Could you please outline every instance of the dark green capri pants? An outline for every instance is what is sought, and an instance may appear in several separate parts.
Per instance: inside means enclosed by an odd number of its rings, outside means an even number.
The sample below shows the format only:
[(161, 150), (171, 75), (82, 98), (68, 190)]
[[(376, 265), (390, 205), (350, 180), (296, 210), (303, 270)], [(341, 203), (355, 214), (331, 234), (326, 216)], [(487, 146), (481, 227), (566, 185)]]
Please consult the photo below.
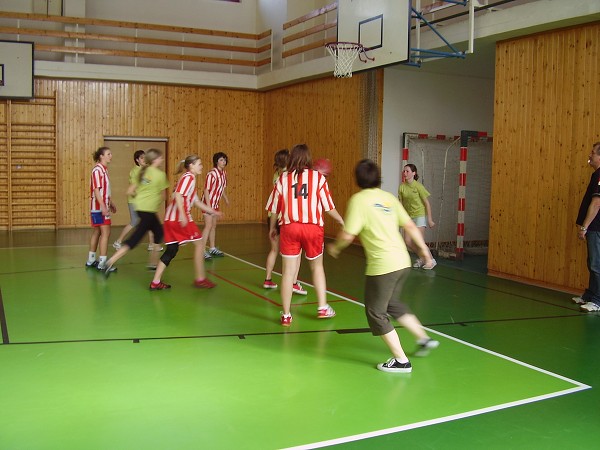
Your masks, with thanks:
[(373, 335), (380, 336), (388, 333), (394, 329), (389, 316), (396, 319), (404, 315), (412, 313), (408, 306), (399, 300), (404, 283), (410, 272), (410, 268), (400, 270), (383, 275), (371, 276), (366, 276), (365, 293), (365, 312), (370, 329)]

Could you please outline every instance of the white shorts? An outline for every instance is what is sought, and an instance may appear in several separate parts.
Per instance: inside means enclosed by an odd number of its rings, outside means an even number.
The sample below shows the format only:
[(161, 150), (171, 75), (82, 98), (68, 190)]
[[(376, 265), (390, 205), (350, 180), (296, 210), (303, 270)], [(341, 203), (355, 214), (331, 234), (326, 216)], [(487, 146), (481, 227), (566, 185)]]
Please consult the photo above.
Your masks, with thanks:
[(426, 216), (420, 216), (418, 217), (412, 218), (413, 221), (417, 227), (421, 227), (426, 228), (427, 226)]

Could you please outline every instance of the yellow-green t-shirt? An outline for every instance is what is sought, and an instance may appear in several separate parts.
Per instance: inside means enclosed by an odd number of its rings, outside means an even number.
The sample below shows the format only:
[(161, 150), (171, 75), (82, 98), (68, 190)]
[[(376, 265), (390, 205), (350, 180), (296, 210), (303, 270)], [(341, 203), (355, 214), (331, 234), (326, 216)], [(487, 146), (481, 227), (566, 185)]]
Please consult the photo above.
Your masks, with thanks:
[(420, 182), (414, 180), (410, 183), (404, 182), (399, 185), (398, 192), (398, 198), (411, 218), (426, 216), (426, 210), (424, 200), (431, 195)]
[[(136, 165), (130, 170), (129, 177), (129, 185), (135, 184), (137, 185), (139, 181), (139, 173), (141, 169), (141, 167)], [(128, 196), (128, 203), (133, 204), (134, 202), (134, 197), (132, 196)]]
[(406, 246), (399, 232), (399, 228), (411, 220), (409, 216), (398, 200), (390, 193), (377, 188), (362, 190), (351, 197), (347, 207), (344, 229), (349, 234), (359, 236), (365, 251), (367, 260), (366, 275), (373, 276), (386, 274), (409, 267), (411, 262)]
[(134, 203), (136, 211), (153, 212), (157, 212), (164, 200), (161, 192), (169, 187), (169, 184), (165, 172), (157, 168), (150, 166), (145, 171), (141, 183), (138, 178), (137, 184), (136, 195), (134, 198)]

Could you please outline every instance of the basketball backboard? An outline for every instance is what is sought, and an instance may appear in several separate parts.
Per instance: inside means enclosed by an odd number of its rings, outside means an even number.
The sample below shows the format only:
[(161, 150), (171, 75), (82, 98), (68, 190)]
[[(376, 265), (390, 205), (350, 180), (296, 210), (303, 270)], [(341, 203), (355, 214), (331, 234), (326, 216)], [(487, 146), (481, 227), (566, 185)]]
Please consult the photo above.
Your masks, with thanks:
[(341, 42), (354, 42), (362, 44), (367, 50), (366, 55), (375, 60), (364, 62), (359, 59), (355, 60), (353, 66), (353, 71), (356, 72), (408, 61), (410, 53), (409, 37), (410, 33), (410, 0), (338, 0), (338, 31), (337, 40)]
[(0, 41), (0, 64), (2, 67), (2, 83), (0, 83), (0, 98), (19, 99), (26, 99), (34, 97), (33, 90), (33, 55), (34, 43), (21, 41)]

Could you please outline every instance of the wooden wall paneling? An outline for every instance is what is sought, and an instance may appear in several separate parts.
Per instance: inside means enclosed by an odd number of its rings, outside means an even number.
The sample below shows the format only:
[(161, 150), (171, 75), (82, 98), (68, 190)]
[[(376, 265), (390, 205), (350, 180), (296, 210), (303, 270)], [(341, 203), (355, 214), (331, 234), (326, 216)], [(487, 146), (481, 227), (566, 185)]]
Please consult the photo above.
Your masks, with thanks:
[(9, 190), (8, 180), (9, 176), (8, 171), (9, 166), (8, 147), (8, 126), (7, 102), (5, 101), (0, 102), (0, 229), (4, 230), (8, 229), (9, 219), (9, 198), (8, 194)]
[(586, 162), (592, 142), (599, 140), (600, 78), (598, 71), (598, 47), (600, 43), (600, 24), (597, 23), (539, 34), (497, 44), (492, 195), (488, 268), (490, 273), (548, 286), (577, 291), (587, 284), (586, 255), (585, 246), (577, 240), (574, 224), (581, 197), (592, 172)]
[[(105, 136), (164, 137), (168, 139), (167, 171), (172, 184), (177, 179), (173, 173), (179, 160), (189, 154), (199, 154), (205, 164), (205, 173), (212, 167), (212, 153), (223, 150), (230, 156), (228, 195), (232, 204), (225, 212), (224, 220), (235, 222), (264, 221), (264, 206), (271, 182), (273, 153), (278, 149), (305, 142), (311, 146), (315, 157), (327, 157), (333, 160), (335, 168), (330, 180), (336, 203), (342, 214), (348, 198), (355, 190), (352, 170), (356, 161), (362, 157), (360, 122), (362, 75), (357, 73), (351, 80), (324, 79), (287, 87), (265, 93), (211, 89), (196, 87), (76, 80), (35, 79), (36, 96), (57, 92), (57, 116), (58, 176), (61, 181), (58, 192), (58, 227), (88, 227), (89, 177), (93, 165), (92, 154), (103, 142)], [(336, 233), (337, 229), (328, 224), (328, 234)], [(204, 176), (197, 181), (200, 188), (204, 181)]]
[[(362, 104), (361, 90), (363, 86), (365, 74), (358, 74), (348, 79), (337, 79), (329, 78), (313, 81), (278, 89), (266, 93), (265, 102), (265, 147), (263, 164), (266, 169), (263, 178), (264, 187), (263, 196), (263, 206), (269, 196), (272, 179), (273, 154), (281, 148), (291, 149), (295, 144), (306, 143), (311, 149), (313, 158), (326, 157), (332, 160), (334, 169), (328, 180), (337, 209), (343, 215), (349, 198), (357, 189), (354, 182), (353, 170), (357, 161), (362, 158), (361, 128), (362, 124), (361, 118)], [(326, 216), (326, 234), (333, 235), (340, 229)], [(382, 76), (380, 75), (377, 81), (381, 87)], [(382, 111), (379, 106), (378, 115)]]
[(38, 96), (31, 101), (12, 101), (9, 108), (10, 134), (8, 141), (10, 156), (8, 165), (9, 175), (8, 191), (9, 229), (53, 228), (57, 227), (57, 194), (56, 110), (55, 97)]

